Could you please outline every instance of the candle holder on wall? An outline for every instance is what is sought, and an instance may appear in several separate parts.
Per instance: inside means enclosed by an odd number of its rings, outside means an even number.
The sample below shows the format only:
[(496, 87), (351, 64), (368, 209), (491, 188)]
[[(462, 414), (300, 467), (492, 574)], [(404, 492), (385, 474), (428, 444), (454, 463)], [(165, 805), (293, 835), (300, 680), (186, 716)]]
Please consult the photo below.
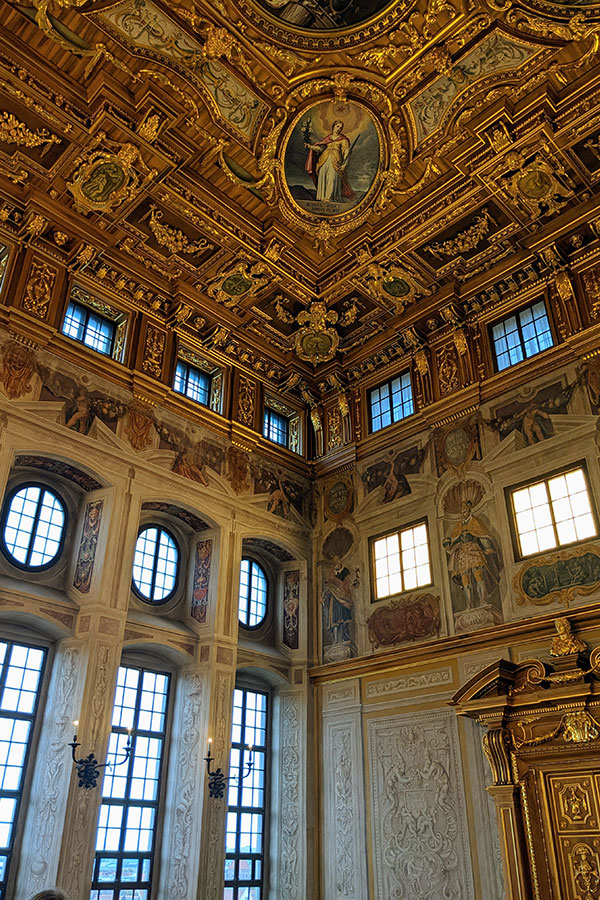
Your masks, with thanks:
[(112, 768), (122, 765), (129, 759), (131, 752), (131, 730), (128, 730), (128, 738), (126, 746), (124, 750), (124, 758), (118, 762), (110, 762), (100, 763), (93, 752), (86, 757), (76, 758), (76, 749), (81, 745), (77, 740), (77, 730), (79, 722), (74, 721), (75, 733), (73, 737), (73, 741), (67, 745), (71, 747), (72, 753), (72, 758), (76, 768), (78, 779), (78, 786), (87, 789), (91, 789), (96, 787), (99, 779), (101, 769), (108, 766)]
[(214, 758), (212, 757), (211, 750), (212, 739), (208, 739), (208, 746), (207, 755), (205, 758), (207, 768), (209, 791), (210, 798), (222, 799), (224, 796), (225, 788), (228, 781), (232, 780), (241, 783), (250, 773), (253, 767), (252, 752), (253, 754), (252, 746), (248, 746), (249, 756), (245, 769), (239, 776), (227, 778), (220, 767), (212, 771), (211, 766)]

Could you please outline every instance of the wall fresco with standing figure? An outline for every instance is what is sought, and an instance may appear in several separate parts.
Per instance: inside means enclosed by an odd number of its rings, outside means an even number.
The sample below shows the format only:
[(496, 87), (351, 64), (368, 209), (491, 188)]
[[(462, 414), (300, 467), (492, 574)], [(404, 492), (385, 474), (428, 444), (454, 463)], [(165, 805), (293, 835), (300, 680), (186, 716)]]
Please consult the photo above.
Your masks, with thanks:
[(207, 614), (212, 552), (212, 539), (202, 541), (198, 541), (196, 545), (194, 574), (192, 594), (191, 613), (192, 618), (201, 624), (205, 624)]
[(80, 593), (88, 593), (90, 589), (98, 540), (102, 518), (104, 500), (96, 500), (87, 504), (74, 576), (73, 585)]

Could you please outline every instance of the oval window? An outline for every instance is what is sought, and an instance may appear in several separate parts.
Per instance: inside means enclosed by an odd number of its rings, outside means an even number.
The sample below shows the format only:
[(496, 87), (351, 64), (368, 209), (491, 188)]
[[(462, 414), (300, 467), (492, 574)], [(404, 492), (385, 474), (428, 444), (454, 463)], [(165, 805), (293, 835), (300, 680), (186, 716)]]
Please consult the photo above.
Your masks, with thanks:
[(152, 525), (144, 528), (139, 532), (135, 549), (133, 568), (133, 586), (143, 600), (153, 603), (160, 603), (166, 601), (173, 593), (176, 586), (178, 570), (179, 552), (176, 542), (169, 532), (160, 526)]
[(31, 570), (41, 570), (51, 565), (57, 557), (62, 549), (66, 520), (66, 511), (64, 503), (53, 491), (43, 484), (30, 484), (18, 488), (11, 494), (6, 503), (2, 523), (2, 547), (10, 561), (23, 568)]

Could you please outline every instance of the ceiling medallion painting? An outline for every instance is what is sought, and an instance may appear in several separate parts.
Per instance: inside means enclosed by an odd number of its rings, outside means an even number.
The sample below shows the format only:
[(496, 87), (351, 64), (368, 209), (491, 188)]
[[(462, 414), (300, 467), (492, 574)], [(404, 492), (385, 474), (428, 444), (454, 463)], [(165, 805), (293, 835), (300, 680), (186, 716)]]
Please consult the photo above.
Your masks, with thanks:
[(256, 0), (259, 6), (286, 25), (309, 30), (344, 30), (360, 24), (374, 16), (389, 5), (389, 0)]
[(365, 205), (376, 182), (381, 163), (381, 144), (374, 118), (364, 105), (351, 101), (339, 102), (325, 99), (302, 111), (294, 121), (283, 146), (285, 195), (299, 214), (309, 213), (311, 217), (345, 217), (353, 210), (355, 214)]
[(364, 105), (353, 100), (326, 99), (315, 103), (296, 114), (285, 135), (278, 156), (282, 163), (276, 169), (280, 210), (293, 225), (304, 229), (326, 244), (335, 232), (342, 234), (358, 226), (369, 214), (374, 196), (382, 180), (382, 160), (385, 146), (383, 132), (377, 119)]

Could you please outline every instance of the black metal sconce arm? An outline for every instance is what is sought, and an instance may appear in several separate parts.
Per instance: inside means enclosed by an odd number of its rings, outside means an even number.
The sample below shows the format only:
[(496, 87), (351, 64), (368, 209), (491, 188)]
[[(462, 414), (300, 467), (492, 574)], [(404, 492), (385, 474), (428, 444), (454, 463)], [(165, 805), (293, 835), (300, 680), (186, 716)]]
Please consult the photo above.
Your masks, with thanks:
[(213, 759), (211, 752), (211, 748), (209, 743), (207, 755), (205, 759), (207, 767), (209, 794), (210, 798), (223, 799), (227, 781), (233, 780), (239, 783), (249, 775), (253, 768), (252, 749), (249, 747), (249, 759), (243, 772), (238, 776), (234, 778), (226, 778), (223, 773), (220, 767), (213, 771), (211, 770), (211, 766)]
[(96, 758), (94, 753), (90, 753), (87, 757), (76, 758), (76, 748), (82, 745), (77, 741), (77, 735), (74, 735), (73, 741), (67, 745), (71, 747), (72, 753), (72, 758), (76, 768), (78, 779), (78, 786), (87, 789), (96, 788), (100, 774), (100, 769), (108, 766), (112, 767), (124, 764), (129, 759), (131, 752), (131, 735), (129, 735), (127, 744), (124, 750), (124, 758), (118, 762), (106, 762), (102, 764)]

